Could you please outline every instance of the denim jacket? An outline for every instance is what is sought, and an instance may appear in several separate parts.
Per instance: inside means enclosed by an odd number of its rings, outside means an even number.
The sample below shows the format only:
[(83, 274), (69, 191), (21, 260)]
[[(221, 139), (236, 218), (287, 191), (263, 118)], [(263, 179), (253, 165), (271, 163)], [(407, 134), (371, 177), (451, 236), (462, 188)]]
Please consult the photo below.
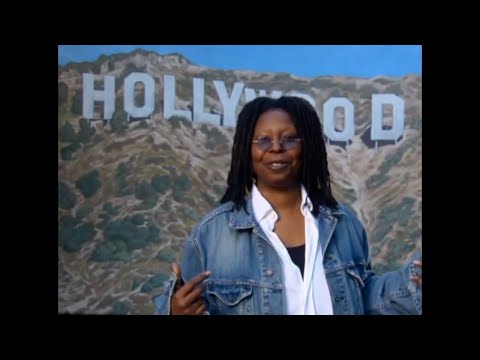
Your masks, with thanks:
[[(197, 224), (185, 245), (181, 266), (182, 276), (185, 281), (209, 269), (213, 273), (203, 282), (204, 290), (202, 296), (206, 304), (207, 313), (213, 315), (280, 315), (285, 313), (281, 261), (254, 217), (251, 198), (247, 196), (246, 201), (248, 213), (242, 208), (237, 210), (232, 202), (225, 203), (212, 211)], [(335, 315), (352, 314), (422, 314), (422, 290), (409, 278), (417, 272), (413, 262), (419, 254), (406, 263), (401, 269), (376, 276), (371, 269), (366, 232), (362, 224), (346, 207), (340, 205), (336, 208), (321, 207), (318, 216), (319, 241), (323, 255), (323, 263)], [(156, 309), (156, 314), (166, 315), (170, 314), (170, 301), (176, 280), (174, 273), (166, 282), (162, 293), (153, 299)]]

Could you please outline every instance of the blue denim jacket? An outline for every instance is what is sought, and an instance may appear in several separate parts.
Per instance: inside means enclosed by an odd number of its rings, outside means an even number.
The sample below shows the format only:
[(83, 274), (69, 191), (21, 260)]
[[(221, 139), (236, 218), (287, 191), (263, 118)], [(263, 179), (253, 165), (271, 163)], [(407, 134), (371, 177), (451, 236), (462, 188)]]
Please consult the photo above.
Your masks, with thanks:
[[(269, 315), (285, 313), (281, 262), (279, 257), (267, 240), (266, 236), (254, 218), (251, 198), (247, 198), (247, 213), (243, 208), (236, 210), (232, 202), (226, 203), (206, 215), (196, 227), (186, 242), (181, 265), (182, 277), (187, 280), (202, 272), (209, 270), (213, 273), (204, 281), (203, 297), (207, 306), (207, 312), (212, 315)], [(376, 275), (371, 270), (366, 232), (358, 219), (344, 206), (334, 209), (321, 206), (318, 217), (319, 240), (323, 254), (323, 263), (330, 292), (334, 315), (353, 314), (422, 314), (422, 291), (409, 277), (417, 272), (413, 262), (418, 254), (397, 271)], [(163, 293), (153, 299), (156, 309), (156, 314), (166, 315), (170, 314), (170, 301), (176, 280), (174, 273), (165, 283)]]

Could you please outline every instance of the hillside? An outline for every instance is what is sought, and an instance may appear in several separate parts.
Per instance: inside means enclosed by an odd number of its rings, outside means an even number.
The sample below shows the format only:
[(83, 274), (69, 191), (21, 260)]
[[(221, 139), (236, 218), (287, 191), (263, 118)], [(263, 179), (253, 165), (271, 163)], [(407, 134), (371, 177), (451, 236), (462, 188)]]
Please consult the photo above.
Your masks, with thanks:
[[(179, 54), (163, 55), (140, 50), (127, 54), (103, 56), (93, 63), (72, 63), (59, 67), (58, 76), (59, 91), (58, 148), (59, 185), (58, 284), (58, 312), (81, 313), (152, 314), (151, 297), (160, 292), (162, 284), (170, 272), (170, 262), (179, 256), (183, 243), (194, 225), (206, 212), (216, 206), (225, 188), (234, 128), (188, 121), (178, 117), (163, 119), (164, 75), (174, 75), (176, 80), (176, 109), (188, 110), (193, 94), (192, 78), (205, 79), (205, 112), (221, 112), (222, 106), (212, 80), (223, 80), (229, 92), (236, 81), (256, 90), (298, 91), (309, 95), (315, 100), (321, 120), (323, 115), (323, 104), (331, 97), (347, 97), (355, 106), (355, 136), (350, 144), (329, 142), (329, 161), (336, 198), (354, 210), (366, 227), (372, 249), (372, 262), (375, 271), (381, 272), (395, 269), (416, 249), (421, 248), (422, 207), (422, 147), (421, 78), (413, 75), (400, 78), (377, 77), (369, 79), (346, 77), (298, 78), (285, 73), (258, 73), (250, 71), (225, 71), (200, 67)], [(405, 100), (405, 130), (399, 142), (380, 141), (376, 144), (370, 140), (371, 112), (371, 94), (393, 93)], [(155, 81), (155, 109), (151, 119), (127, 119), (123, 111), (124, 78), (132, 72), (148, 73)], [(90, 121), (82, 118), (82, 72), (95, 74), (96, 86), (101, 87), (104, 74), (115, 76), (115, 117), (109, 122), (101, 120), (103, 106), (95, 106), (97, 118)], [(143, 95), (141, 86), (135, 86), (136, 101), (141, 103)], [(237, 110), (246, 102), (242, 94)], [(391, 117), (386, 109), (385, 122)], [(339, 111), (337, 118), (341, 124), (342, 115)]]

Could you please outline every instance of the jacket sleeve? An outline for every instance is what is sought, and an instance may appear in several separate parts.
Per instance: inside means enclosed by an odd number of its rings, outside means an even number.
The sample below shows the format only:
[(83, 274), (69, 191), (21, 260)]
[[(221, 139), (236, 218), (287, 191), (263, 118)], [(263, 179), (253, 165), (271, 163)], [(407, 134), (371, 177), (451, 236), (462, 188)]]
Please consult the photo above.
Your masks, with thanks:
[(164, 282), (164, 287), (163, 292), (159, 295), (153, 298), (153, 300), (155, 307), (155, 315), (170, 315), (170, 301), (173, 294), (174, 287), (177, 279), (176, 275), (172, 272), (169, 279)]
[(380, 275), (376, 275), (372, 272), (371, 267), (367, 237), (363, 228), (362, 237), (362, 246), (367, 262), (366, 271), (368, 275), (364, 282), (365, 284), (362, 292), (365, 314), (380, 315), (418, 315), (422, 314), (422, 289), (414, 282), (410, 279), (412, 275), (419, 273), (413, 261), (421, 258), (421, 254), (418, 250), (399, 270), (385, 273)]
[[(200, 259), (200, 252), (198, 244), (195, 240), (197, 230), (195, 229), (185, 243), (182, 255), (182, 259), (180, 267), (181, 271), (181, 277), (184, 282), (203, 271)], [(155, 315), (170, 315), (170, 305), (175, 286), (177, 279), (176, 275), (172, 272), (169, 279), (164, 282), (164, 288), (161, 294), (153, 298), (154, 306), (155, 304)]]

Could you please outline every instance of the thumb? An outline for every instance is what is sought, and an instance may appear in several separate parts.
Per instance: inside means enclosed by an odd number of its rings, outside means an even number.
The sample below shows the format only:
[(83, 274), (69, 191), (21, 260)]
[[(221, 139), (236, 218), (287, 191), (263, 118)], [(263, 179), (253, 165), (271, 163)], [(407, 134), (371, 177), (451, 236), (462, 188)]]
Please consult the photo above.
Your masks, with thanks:
[(181, 272), (180, 267), (176, 261), (175, 260), (172, 264), (172, 270), (174, 274), (175, 274), (177, 278), (180, 278), (181, 274)]

